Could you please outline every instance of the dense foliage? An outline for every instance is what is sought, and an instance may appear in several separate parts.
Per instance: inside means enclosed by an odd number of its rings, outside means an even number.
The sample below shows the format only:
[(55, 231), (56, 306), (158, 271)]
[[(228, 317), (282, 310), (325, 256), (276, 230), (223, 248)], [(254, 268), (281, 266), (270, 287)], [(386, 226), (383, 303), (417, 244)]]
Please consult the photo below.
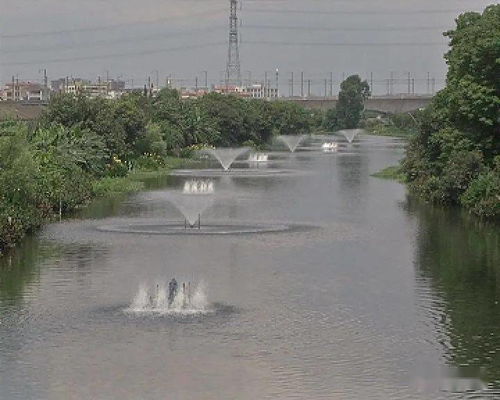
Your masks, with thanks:
[(340, 90), (336, 107), (327, 111), (324, 117), (323, 127), (329, 131), (333, 131), (341, 129), (353, 129), (358, 127), (364, 110), (364, 102), (370, 95), (370, 91), (368, 83), (364, 81), (357, 75), (350, 76), (341, 83)]
[(196, 100), (183, 100), (176, 90), (163, 89), (155, 98), (132, 93), (117, 100), (92, 99), (81, 96), (63, 95), (55, 96), (35, 126), (7, 121), (0, 125), (0, 240), (0, 252), (19, 240), (24, 234), (38, 227), (45, 219), (73, 210), (95, 195), (108, 192), (118, 185), (137, 187), (137, 182), (128, 182), (125, 178), (131, 169), (154, 170), (166, 166), (168, 155), (182, 156), (190, 154), (193, 148), (208, 146), (230, 146), (243, 144), (261, 146), (270, 141), (273, 135), (305, 133), (314, 121), (312, 115), (299, 106), (288, 102), (249, 100), (212, 93)]
[(360, 127), (375, 135), (384, 136), (407, 137), (416, 133), (418, 129), (418, 121), (417, 121), (420, 111), (413, 111), (413, 112), (382, 115), (379, 114), (377, 117), (366, 118), (366, 114), (364, 120), (360, 123)]
[(403, 165), (403, 170), (412, 190), (428, 200), (446, 204), (458, 204), (481, 216), (496, 218), (500, 215), (500, 86), (499, 71), (500, 49), (500, 5), (494, 5), (487, 8), (482, 15), (477, 13), (465, 13), (458, 17), (456, 29), (444, 33), (450, 40), (450, 49), (445, 57), (449, 67), (446, 88), (439, 92), (429, 107), (419, 115), (419, 129), (417, 134), (411, 139)]

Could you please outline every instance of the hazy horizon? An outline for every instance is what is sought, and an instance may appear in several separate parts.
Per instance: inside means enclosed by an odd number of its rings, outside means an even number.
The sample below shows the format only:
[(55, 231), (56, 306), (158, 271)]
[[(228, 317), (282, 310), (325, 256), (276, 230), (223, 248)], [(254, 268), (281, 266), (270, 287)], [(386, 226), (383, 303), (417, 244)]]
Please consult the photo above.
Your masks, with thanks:
[[(132, 0), (89, 0), (84, 3), (76, 0), (3, 0), (4, 5), (0, 19), (0, 81), (7, 83), (13, 75), (24, 81), (42, 81), (42, 69), (47, 69), (49, 80), (67, 76), (95, 79), (99, 76), (124, 79), (135, 86), (142, 86), (149, 76), (163, 84), (169, 74), (177, 85), (193, 86), (196, 76), (202, 86), (207, 70), (209, 83), (216, 83), (222, 78), (227, 56), (229, 0), (145, 0), (140, 3)], [(278, 67), (280, 71), (280, 87), (285, 92), (292, 72), (297, 83), (299, 71), (304, 71), (306, 79), (311, 79), (315, 91), (321, 93), (323, 79), (329, 79), (331, 72), (336, 83), (346, 74), (358, 73), (365, 79), (372, 73), (380, 92), (384, 91), (383, 82), (391, 73), (403, 81), (409, 72), (422, 83), (429, 73), (440, 82), (447, 73), (443, 55), (447, 48), (447, 41), (442, 32), (453, 27), (455, 18), (464, 10), (482, 11), (491, 1), (438, 0), (408, 1), (404, 4), (391, 0), (356, 1), (316, 0), (305, 3), (297, 0), (243, 0), (239, 13), (241, 42), (240, 49), (242, 78), (261, 81), (266, 70), (271, 74)]]

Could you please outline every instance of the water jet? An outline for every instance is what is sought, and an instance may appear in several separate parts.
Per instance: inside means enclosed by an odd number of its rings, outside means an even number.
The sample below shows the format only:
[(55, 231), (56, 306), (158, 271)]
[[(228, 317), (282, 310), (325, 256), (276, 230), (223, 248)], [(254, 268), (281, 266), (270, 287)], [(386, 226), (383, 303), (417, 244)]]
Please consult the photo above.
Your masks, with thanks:
[(341, 134), (346, 138), (346, 140), (350, 143), (352, 143), (357, 135), (364, 131), (361, 129), (347, 129), (345, 130), (341, 130), (337, 132)]
[(279, 141), (280, 139), (283, 143), (287, 144), (286, 145), (292, 153), (296, 150), (300, 143), (305, 139), (306, 135), (282, 135), (278, 136)]
[(212, 180), (194, 179), (185, 182), (181, 193), (177, 192), (169, 193), (168, 200), (183, 214), (185, 221), (185, 228), (193, 228), (197, 226), (201, 230), (201, 214), (214, 204), (214, 183)]
[(228, 171), (236, 159), (240, 156), (244, 154), (249, 151), (249, 147), (242, 147), (238, 148), (224, 148), (206, 149), (202, 151), (211, 155), (218, 160), (224, 171)]

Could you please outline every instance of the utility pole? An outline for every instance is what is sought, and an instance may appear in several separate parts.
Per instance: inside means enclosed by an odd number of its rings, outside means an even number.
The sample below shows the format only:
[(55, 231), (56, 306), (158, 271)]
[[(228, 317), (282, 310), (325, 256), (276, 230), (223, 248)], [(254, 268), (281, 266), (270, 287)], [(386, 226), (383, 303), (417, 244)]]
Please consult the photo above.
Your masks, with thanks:
[(155, 73), (155, 79), (156, 77), (155, 81), (157, 90), (159, 90), (159, 71), (157, 70), (153, 70), (155, 71), (151, 71)]
[(106, 95), (110, 94), (109, 93), (109, 72), (110, 71), (106, 70)]
[(427, 72), (427, 80), (426, 93), (429, 94), (430, 92), (430, 72)]
[(45, 69), (43, 70), (44, 76), (43, 80), (44, 84), (44, 98), (43, 100), (49, 99), (50, 93), (48, 86), (48, 81), (47, 70)]
[(229, 37), (228, 56), (226, 70), (226, 90), (230, 83), (241, 85), (241, 72), (239, 54), (238, 26), (237, 9), (237, 0), (229, 0), (230, 4), (229, 31)]
[(264, 76), (265, 76), (264, 81), (264, 97), (267, 98), (268, 96), (268, 88), (267, 90), (268, 84), (268, 75), (267, 71), (265, 71)]
[(196, 76), (195, 79), (195, 93), (198, 94), (198, 76)]
[(304, 97), (304, 72), (301, 72), (301, 97)]
[(393, 86), (394, 76), (394, 72), (391, 71), (390, 74), (390, 79), (389, 83), (390, 82), (389, 86), (390, 90), (390, 95), (394, 94), (393, 93)]
[(279, 95), (279, 70), (280, 69), (276, 68), (276, 73), (275, 77), (276, 83), (276, 96), (278, 99)]
[(208, 71), (203, 71), (204, 75), (204, 85), (206, 90), (208, 91)]
[(311, 96), (311, 81), (309, 78), (307, 82), (308, 84), (308, 98), (312, 97)]
[(330, 72), (330, 97), (333, 97), (333, 72)]
[(408, 87), (408, 95), (411, 94), (411, 74), (412, 73), (408, 72), (408, 83), (407, 81)]
[(373, 88), (373, 72), (370, 72), (370, 88), (371, 96), (373, 96), (374, 89)]
[(327, 98), (327, 94), (328, 80), (326, 79), (324, 79), (324, 95), (325, 99)]
[(294, 95), (294, 74), (295, 73), (291, 72), (290, 90), (290, 97), (293, 97)]

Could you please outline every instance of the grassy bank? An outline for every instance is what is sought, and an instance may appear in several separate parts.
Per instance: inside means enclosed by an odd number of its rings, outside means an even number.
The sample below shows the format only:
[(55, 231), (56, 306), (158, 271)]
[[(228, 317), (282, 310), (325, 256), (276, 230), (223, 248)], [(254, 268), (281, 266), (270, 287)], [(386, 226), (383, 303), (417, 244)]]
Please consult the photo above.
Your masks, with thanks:
[(95, 197), (112, 196), (110, 195), (137, 192), (144, 188), (144, 180), (153, 178), (157, 178), (168, 175), (172, 169), (180, 168), (182, 166), (198, 164), (195, 160), (170, 156), (165, 158), (165, 165), (161, 168), (152, 170), (148, 169), (140, 169), (132, 171), (125, 177), (107, 177), (94, 181), (92, 185), (92, 189)]
[(386, 168), (371, 175), (371, 176), (383, 179), (387, 179), (396, 180), (402, 183), (406, 182), (405, 181), (405, 177), (402, 171), (400, 166), (390, 166)]
[(377, 123), (375, 124), (370, 124), (367, 126), (365, 128), (367, 132), (373, 135), (382, 136), (398, 137), (403, 138), (408, 138), (412, 136), (416, 131), (412, 129), (404, 129), (397, 127), (393, 125), (386, 125), (382, 123)]
[(420, 114), (420, 111), (416, 111), (411, 113), (406, 113), (375, 116), (368, 114), (364, 117), (366, 118), (362, 123), (363, 128), (367, 130), (371, 134), (381, 136), (386, 136), (408, 138), (416, 134), (418, 130), (418, 125), (417, 120)]

